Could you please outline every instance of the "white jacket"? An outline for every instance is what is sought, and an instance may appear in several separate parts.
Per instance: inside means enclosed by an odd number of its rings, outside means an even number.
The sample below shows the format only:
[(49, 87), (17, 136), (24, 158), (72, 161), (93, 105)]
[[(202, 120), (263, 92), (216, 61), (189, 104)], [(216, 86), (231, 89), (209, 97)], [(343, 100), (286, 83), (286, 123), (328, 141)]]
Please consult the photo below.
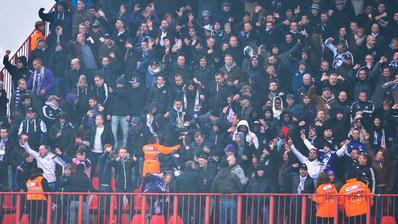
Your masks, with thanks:
[(234, 133), (232, 137), (232, 140), (235, 141), (235, 136), (239, 130), (239, 126), (246, 126), (248, 131), (248, 133), (246, 135), (246, 140), (248, 143), (251, 138), (253, 139), (253, 143), (255, 148), (258, 149), (259, 145), (259, 142), (257, 137), (255, 133), (251, 132), (250, 129), (248, 122), (245, 120), (240, 120), (238, 124)]
[(33, 157), (34, 157), (37, 163), (37, 167), (43, 169), (43, 175), (45, 179), (46, 179), (48, 183), (56, 182), (56, 177), (55, 173), (56, 165), (57, 164), (63, 167), (66, 164), (63, 160), (58, 157), (56, 157), (53, 153), (49, 153), (44, 157), (40, 157), (39, 153), (31, 149), (28, 143), (25, 143), (23, 146), (26, 152), (32, 156)]
[(311, 161), (306, 157), (299, 152), (297, 148), (293, 145), (290, 147), (292, 151), (301, 163), (307, 164), (306, 165), (308, 169), (308, 173), (314, 180), (315, 181), (318, 177), (321, 172), (326, 168), (326, 164), (325, 164), (321, 162), (317, 159)]

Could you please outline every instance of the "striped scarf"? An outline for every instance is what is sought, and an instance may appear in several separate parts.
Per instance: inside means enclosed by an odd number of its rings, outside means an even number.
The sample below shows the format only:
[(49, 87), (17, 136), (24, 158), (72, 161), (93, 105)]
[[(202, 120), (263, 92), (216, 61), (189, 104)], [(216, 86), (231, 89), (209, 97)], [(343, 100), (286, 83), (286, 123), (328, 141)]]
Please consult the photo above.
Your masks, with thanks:
[(21, 96), (21, 92), (18, 86), (15, 92), (15, 104), (14, 106), (15, 108), (19, 106), (20, 105), (20, 101), (22, 97)]
[(44, 74), (43, 75), (44, 71), (44, 67), (40, 72), (35, 71), (33, 75), (33, 84), (32, 91), (34, 91), (35, 95), (38, 96), (40, 95), (40, 91), (42, 86), (42, 81)]

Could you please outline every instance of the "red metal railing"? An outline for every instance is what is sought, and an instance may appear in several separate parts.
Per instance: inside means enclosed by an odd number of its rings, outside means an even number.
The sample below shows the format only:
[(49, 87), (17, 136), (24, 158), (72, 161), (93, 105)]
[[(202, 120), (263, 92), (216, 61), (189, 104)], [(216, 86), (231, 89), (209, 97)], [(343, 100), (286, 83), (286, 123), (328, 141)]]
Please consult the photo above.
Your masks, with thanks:
[[(35, 30), (33, 30), (25, 40), (15, 52), (9, 59), (12, 64), (15, 64), (16, 59), (21, 56), (25, 56), (28, 59), (31, 53), (30, 42), (31, 42), (31, 38)], [(4, 87), (5, 91), (6, 89), (8, 99), (12, 98), (11, 97), (13, 87), (12, 84), (12, 80), (11, 76), (5, 67), (3, 67), (0, 71), (0, 80), (3, 81)], [(48, 23), (46, 23), (46, 34), (50, 34), (49, 33), (48, 27), (49, 29)], [(49, 10), (52, 11), (55, 9), (55, 5)], [(8, 109), (7, 113), (9, 116), (9, 106)]]
[(0, 193), (0, 200), (2, 207), (0, 211), (0, 223), (49, 223), (93, 223), (97, 224), (104, 223), (139, 224), (144, 223), (157, 224), (166, 223), (170, 224), (195, 223), (201, 224), (220, 223), (233, 223), (239, 224), (248, 223), (252, 224), (269, 223), (287, 224), (296, 223), (302, 224), (311, 223), (329, 223), (384, 224), (397, 222), (398, 208), (398, 194), (370, 195), (357, 195), (358, 199), (366, 199), (366, 211), (362, 216), (348, 217), (344, 210), (337, 202), (347, 196), (335, 195), (328, 195), (328, 200), (336, 201), (335, 207), (331, 209), (331, 218), (325, 219), (316, 216), (317, 207), (312, 199), (314, 195), (280, 194), (213, 194), (185, 193), (181, 194), (163, 193), (52, 193), (46, 193), (47, 201), (28, 201), (25, 192), (17, 192), (15, 193)]

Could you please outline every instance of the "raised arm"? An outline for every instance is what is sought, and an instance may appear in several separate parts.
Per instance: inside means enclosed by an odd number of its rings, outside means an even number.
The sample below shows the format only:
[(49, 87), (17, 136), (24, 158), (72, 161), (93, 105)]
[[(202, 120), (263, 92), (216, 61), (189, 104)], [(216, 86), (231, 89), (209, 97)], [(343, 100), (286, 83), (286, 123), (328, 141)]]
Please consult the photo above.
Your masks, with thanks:
[(347, 144), (349, 143), (345, 142), (341, 148), (336, 151), (336, 155), (339, 157), (341, 157), (345, 155), (345, 154), (348, 155), (349, 155), (347, 151)]
[(307, 160), (307, 156), (306, 158), (302, 153), (301, 154), (298, 150), (292, 143), (290, 146), (290, 148), (295, 155), (301, 163), (303, 163)]
[(26, 142), (22, 145), (26, 153), (30, 154), (33, 157), (37, 160), (38, 157), (39, 159), (39, 153), (35, 151), (32, 149), (31, 148), (27, 142)]
[(301, 134), (301, 139), (302, 139), (305, 145), (308, 150), (315, 149), (316, 149), (314, 145), (311, 144), (311, 143), (306, 137), (304, 133)]
[(333, 38), (329, 38), (327, 39), (326, 39), (324, 43), (326, 47), (330, 49), (334, 54), (335, 56), (337, 53), (337, 49), (335, 45), (331, 43), (334, 41)]
[(385, 88), (385, 89), (390, 87), (394, 85), (395, 83), (395, 81), (390, 81), (388, 82), (387, 82), (381, 87)]

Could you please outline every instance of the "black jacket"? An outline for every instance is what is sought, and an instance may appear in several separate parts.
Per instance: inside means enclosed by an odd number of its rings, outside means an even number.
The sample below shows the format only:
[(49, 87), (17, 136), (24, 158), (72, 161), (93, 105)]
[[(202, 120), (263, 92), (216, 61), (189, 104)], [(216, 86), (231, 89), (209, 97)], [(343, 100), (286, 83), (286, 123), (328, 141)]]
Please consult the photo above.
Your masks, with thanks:
[(148, 127), (145, 125), (139, 117), (134, 117), (130, 120), (136, 125), (130, 124), (128, 135), (127, 143), (129, 151), (136, 156), (143, 157), (143, 153), (142, 148), (144, 145), (149, 143), (150, 137), (152, 137)]
[[(65, 187), (65, 191), (72, 192), (96, 192), (97, 190), (93, 188), (93, 187), (89, 178), (84, 172), (78, 172), (73, 174), (66, 180)], [(73, 200), (78, 200), (78, 197), (74, 197)]]
[[(304, 194), (309, 193), (314, 193), (315, 189), (315, 187), (313, 179), (312, 179), (308, 174), (304, 183), (304, 188), (302, 192), (300, 192)], [(300, 178), (299, 174), (295, 174), (293, 177), (292, 182), (292, 193), (298, 193), (297, 190), (300, 182)]]
[[(113, 145), (114, 143), (114, 139), (113, 134), (111, 130), (108, 126), (104, 126), (104, 130), (101, 136), (101, 145), (109, 144)], [(90, 144), (90, 147), (93, 148), (94, 144), (96, 131), (96, 127), (93, 127), (90, 131), (90, 136), (89, 140)]]
[(148, 105), (150, 104), (154, 104), (158, 109), (161, 112), (166, 112), (168, 108), (172, 101), (172, 97), (171, 92), (167, 86), (165, 84), (163, 87), (159, 88), (155, 85), (156, 86), (153, 86), (149, 92), (147, 97), (147, 101)]
[(358, 164), (358, 165), (355, 166), (355, 171), (357, 172), (358, 180), (362, 181), (363, 182), (368, 186), (372, 193), (375, 193), (376, 187), (375, 187), (377, 183), (376, 182), (374, 169), (368, 165), (363, 166)]
[(146, 103), (145, 99), (147, 99), (147, 93), (148, 95), (147, 89), (140, 84), (140, 86), (136, 88), (129, 88), (128, 93), (129, 107), (130, 105), (129, 111), (131, 112), (131, 116), (138, 116), (142, 115), (143, 112), (145, 107), (145, 103)]
[[(67, 124), (62, 125), (58, 122), (54, 124), (53, 125), (48, 132), (49, 134), (49, 144), (54, 148), (60, 148), (61, 150), (69, 155), (73, 155), (74, 153), (72, 152), (74, 148), (74, 145), (75, 131), (71, 123), (67, 122), (65, 123)], [(56, 136), (59, 131), (62, 134), (58, 137)]]
[(116, 183), (116, 191), (121, 192), (131, 191), (133, 190), (132, 181), (134, 164), (133, 160), (129, 157), (127, 159), (123, 160), (122, 159), (118, 160), (112, 160), (112, 165), (115, 169)]
[(222, 84), (218, 86), (218, 92), (217, 89), (217, 85), (215, 82), (211, 82), (208, 87), (207, 91), (209, 108), (215, 110), (219, 109), (225, 106), (226, 101), (227, 97), (233, 94), (233, 88), (226, 85), (227, 84)]
[[(35, 166), (36, 168), (36, 161), (32, 161), (32, 163), (28, 163), (25, 161), (24, 161), (20, 163), (19, 166), (20, 169), (17, 169), (15, 174), (16, 188), (18, 191), (21, 190), (25, 191), (27, 190), (26, 183), (32, 173), (32, 170)], [(22, 150), (24, 150), (23, 148)]]
[(212, 163), (208, 163), (206, 168), (199, 168), (199, 172), (203, 181), (203, 191), (206, 192), (211, 192), (211, 187), (213, 183), (215, 176), (217, 175), (218, 169), (216, 165)]
[(251, 193), (273, 193), (272, 188), (272, 183), (264, 176), (262, 177), (256, 176), (250, 180), (247, 186), (246, 192)]
[(110, 97), (109, 88), (107, 83), (105, 83), (100, 87), (95, 87), (93, 93), (94, 91), (94, 95), (96, 98), (98, 103), (99, 103), (107, 109), (108, 105), (110, 102)]
[(130, 111), (128, 95), (128, 90), (125, 88), (115, 88), (111, 96), (111, 100), (109, 109), (108, 113), (111, 115), (122, 116), (126, 116), (130, 115)]
[(191, 168), (187, 168), (181, 175), (176, 178), (175, 185), (175, 191), (178, 192), (202, 192), (203, 190), (203, 178), (202, 180), (200, 173), (195, 170)]
[(99, 157), (99, 184), (106, 184), (110, 186), (112, 177), (112, 163), (111, 159), (110, 154), (109, 152), (105, 152), (104, 154)]
[[(9, 137), (8, 138), (5, 143), (5, 152), (3, 160), (6, 164), (13, 165), (14, 169), (16, 166), (16, 164), (23, 160), (20, 160), (20, 158), (17, 158), (13, 155), (17, 155), (19, 154), (18, 151), (14, 152), (15, 146), (15, 140)], [(23, 152), (25, 151), (23, 150), (22, 150)], [(0, 140), (1, 142), (1, 137)]]
[(230, 168), (222, 168), (218, 173), (214, 180), (212, 187), (212, 192), (219, 193), (237, 193), (242, 192), (243, 188), (243, 186), (240, 181), (239, 177), (235, 174), (231, 172)]
[(7, 113), (7, 104), (9, 101), (8, 97), (7, 99), (7, 94), (5, 90), (3, 88), (0, 92), (0, 116), (5, 116)]
[[(18, 81), (21, 78), (25, 78), (23, 79), (28, 80), (29, 76), (30, 76), (30, 72), (26, 66), (20, 69), (18, 68), (14, 65), (10, 63), (9, 58), (8, 56), (4, 56), (3, 60), (3, 64), (7, 70), (10, 74), (11, 75), (14, 88), (15, 89), (16, 89)], [(26, 64), (26, 61), (23, 63)]]

